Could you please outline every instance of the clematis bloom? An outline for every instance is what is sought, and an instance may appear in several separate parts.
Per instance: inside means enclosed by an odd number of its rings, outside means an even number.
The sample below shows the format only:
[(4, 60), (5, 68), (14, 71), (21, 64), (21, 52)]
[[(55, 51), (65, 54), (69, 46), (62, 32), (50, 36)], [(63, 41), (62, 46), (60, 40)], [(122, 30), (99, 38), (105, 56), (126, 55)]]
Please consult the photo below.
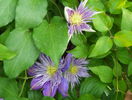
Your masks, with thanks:
[(88, 63), (89, 62), (84, 59), (78, 59), (74, 58), (72, 54), (68, 54), (63, 62), (62, 61), (61, 68), (62, 72), (64, 72), (64, 78), (69, 82), (67, 83), (71, 84), (71, 88), (72, 88), (76, 85), (74, 84), (78, 84), (79, 82), (79, 78), (84, 77), (89, 77), (89, 75), (87, 71), (88, 71), (88, 68), (86, 67)]
[(91, 11), (93, 10), (88, 9), (88, 7), (85, 7), (86, 4), (88, 0), (83, 0), (85, 1), (81, 2), (79, 6), (77, 7), (79, 8), (73, 9), (69, 7), (65, 7), (64, 11), (65, 17), (68, 23), (68, 28), (69, 28), (68, 32), (70, 37), (75, 33), (82, 33), (82, 31), (95, 32), (91, 27), (91, 26), (86, 23), (92, 22), (91, 21), (92, 18), (93, 20), (92, 16), (100, 12)]
[(49, 57), (43, 54), (41, 54), (39, 58), (39, 61), (41, 62), (37, 62), (31, 67), (30, 68), (28, 71), (28, 73), (29, 75), (34, 77), (31, 82), (31, 88), (34, 90), (42, 89), (43, 91), (43, 95), (45, 96), (49, 96), (54, 97), (56, 93), (57, 89), (63, 96), (67, 96), (68, 95), (67, 92), (67, 85), (65, 85), (64, 81), (66, 82), (64, 78), (63, 80), (62, 73), (61, 69), (60, 69), (56, 67), (55, 66), (54, 64)]

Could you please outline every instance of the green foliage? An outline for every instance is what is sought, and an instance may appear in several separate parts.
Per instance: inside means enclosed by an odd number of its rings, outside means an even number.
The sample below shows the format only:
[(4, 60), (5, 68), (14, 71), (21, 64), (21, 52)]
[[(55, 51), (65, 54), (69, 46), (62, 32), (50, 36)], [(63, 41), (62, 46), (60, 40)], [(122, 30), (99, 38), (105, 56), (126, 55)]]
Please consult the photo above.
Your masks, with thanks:
[(42, 94), (40, 92), (36, 91), (30, 91), (29, 90), (28, 95), (29, 100), (56, 100), (54, 98), (50, 97), (42, 97)]
[(114, 41), (117, 46), (122, 47), (128, 47), (132, 46), (132, 31), (119, 31), (121, 32), (117, 32), (114, 37)]
[(113, 73), (115, 76), (116, 77), (123, 75), (122, 74), (122, 68), (120, 64), (118, 63), (119, 62), (114, 59), (114, 64)]
[(16, 9), (16, 19), (15, 17), (16, 23), (16, 27), (31, 28), (35, 27), (41, 23), (47, 12), (47, 0), (19, 0), (18, 3), (18, 5)]
[(84, 44), (82, 45), (87, 44), (87, 40), (86, 36), (79, 34), (75, 34), (73, 38), (72, 36), (71, 42), (75, 45), (78, 46), (82, 46), (80, 45)]
[(130, 62), (128, 66), (128, 76), (132, 75), (132, 62)]
[[(125, 92), (127, 90), (127, 86), (124, 80), (113, 80), (114, 87), (117, 88), (117, 86), (119, 90)], [(118, 84), (117, 85), (117, 83), (118, 83)]]
[(29, 100), (27, 98), (23, 98), (15, 97), (8, 97), (4, 99), (7, 100)]
[(107, 52), (112, 48), (113, 44), (112, 40), (108, 37), (107, 36), (103, 36), (99, 38), (96, 43), (89, 56), (89, 57), (93, 57), (100, 56), (107, 53)]
[(6, 75), (7, 75), (12, 78), (17, 77), (20, 73), (28, 68), (32, 65), (33, 65), (39, 55), (39, 52), (34, 45), (33, 41), (31, 36), (32, 36), (31, 32), (18, 28), (20, 29), (16, 29), (11, 32), (6, 42), (6, 46), (11, 50), (16, 52), (16, 57), (12, 58), (14, 59), (9, 60), (5, 60), (4, 63), (4, 68)]
[(75, 7), (80, 3), (76, 0), (61, 0), (61, 2), (62, 2), (64, 6)]
[(107, 85), (101, 82), (97, 79), (93, 77), (92, 77), (85, 79), (85, 80), (81, 85), (80, 92), (81, 96), (83, 94), (91, 94), (97, 97), (99, 97), (108, 89), (106, 87)]
[(84, 45), (78, 46), (75, 48), (67, 52), (73, 54), (75, 56), (73, 57), (80, 58), (86, 58), (88, 55), (88, 49), (87, 45), (82, 44)]
[(66, 50), (68, 42), (67, 42), (68, 40), (67, 27), (63, 19), (59, 17), (54, 17), (50, 23), (50, 25), (45, 19), (41, 25), (34, 29), (33, 37), (36, 45), (40, 50), (42, 52), (49, 56), (50, 56), (50, 57), (54, 62), (57, 66), (58, 64), (60, 59), (65, 50)]
[(127, 1), (128, 0), (109, 0), (108, 4), (110, 12), (110, 13), (115, 14), (120, 14), (121, 12), (121, 10), (124, 6), (125, 8), (125, 5)]
[(36, 99), (41, 100), (42, 96), (40, 93), (41, 92), (35, 91), (30, 91), (29, 90), (28, 95), (29, 100), (38, 100)]
[(120, 62), (124, 64), (129, 64), (132, 60), (132, 58), (130, 54), (128, 49), (126, 48), (118, 48), (116, 54), (117, 57)]
[(123, 15), (122, 13), (122, 18), (121, 29), (123, 30), (127, 30), (132, 31), (132, 27), (131, 22), (132, 24), (132, 12), (126, 9), (122, 9)]
[(90, 8), (93, 8), (94, 10), (101, 11), (105, 11), (106, 10), (104, 5), (102, 1), (100, 0), (88, 0), (87, 6)]
[[(0, 0), (0, 99), (2, 98), (5, 100), (125, 100), (125, 98), (127, 91), (132, 90), (132, 0), (89, 0), (86, 4), (90, 11), (100, 12), (92, 17), (91, 20), (87, 24), (93, 28), (96, 32), (86, 32), (86, 30), (81, 33), (77, 32), (70, 37), (68, 37), (68, 26), (70, 23), (66, 21), (64, 9), (66, 7), (70, 7), (75, 10), (77, 9), (81, 2), (86, 0)], [(88, 69), (89, 77), (81, 79), (83, 78), (79, 76), (78, 81), (79, 81), (73, 89), (72, 88), (70, 83), (69, 86), (68, 97), (63, 97), (61, 93), (57, 90), (57, 94), (53, 97), (49, 97), (43, 96), (42, 89), (38, 90), (31, 90), (31, 81), (33, 77), (28, 76), (28, 69), (37, 61), (39, 61), (38, 58), (41, 53), (49, 56), (55, 65), (55, 67), (59, 67), (59, 71), (61, 69), (59, 63), (61, 59), (66, 57), (67, 53), (71, 53), (75, 58), (81, 58), (85, 59), (89, 62), (86, 66)], [(74, 20), (78, 21), (80, 20), (76, 16)], [(62, 75), (63, 77), (65, 73), (63, 71)], [(82, 71), (81, 74), (85, 74)], [(75, 30), (75, 27), (72, 28)], [(51, 91), (48, 91), (49, 94)], [(83, 66), (82, 64), (79, 66)]]
[(18, 95), (18, 91), (17, 82), (14, 80), (13, 80), (6, 78), (0, 77), (0, 97), (4, 97), (2, 98), (9, 97), (14, 97)]
[(99, 99), (98, 99), (92, 95), (90, 94), (84, 94), (86, 95), (81, 95), (79, 99), (77, 100), (101, 100)]
[(104, 65), (100, 66), (90, 67), (90, 69), (94, 74), (98, 75), (101, 81), (105, 83), (110, 83), (112, 81), (113, 75), (112, 69), (108, 66), (102, 66)]
[(95, 20), (94, 18), (93, 21), (93, 23), (95, 28), (99, 31), (102, 32), (106, 32), (110, 30), (112, 28), (113, 22), (112, 18), (105, 13), (101, 12), (100, 14), (94, 15)]
[(11, 22), (14, 18), (15, 16), (15, 12), (17, 1), (18, 0), (0, 0), (0, 10), (1, 8), (0, 13), (0, 27), (4, 26)]
[(10, 50), (5, 46), (1, 44), (0, 45), (0, 60), (5, 60), (13, 58), (15, 56), (16, 56), (15, 52), (13, 52)]

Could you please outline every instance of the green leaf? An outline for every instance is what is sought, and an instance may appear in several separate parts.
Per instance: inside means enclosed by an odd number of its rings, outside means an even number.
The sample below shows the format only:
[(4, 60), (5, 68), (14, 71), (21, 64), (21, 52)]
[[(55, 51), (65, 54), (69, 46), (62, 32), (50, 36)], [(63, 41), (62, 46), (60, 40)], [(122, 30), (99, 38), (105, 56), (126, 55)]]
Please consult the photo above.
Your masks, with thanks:
[(47, 96), (44, 97), (40, 100), (55, 100), (55, 99), (51, 97), (45, 97)]
[(8, 97), (3, 100), (29, 100), (27, 98), (23, 98), (15, 97)]
[(15, 17), (16, 21), (16, 27), (31, 28), (35, 27), (41, 23), (47, 12), (47, 7), (48, 3), (47, 5), (47, 0), (19, 0), (18, 5), (16, 11), (16, 19)]
[(39, 91), (30, 91), (29, 90), (28, 95), (29, 100), (41, 100), (42, 96), (41, 92)]
[(103, 36), (101, 37), (97, 40), (96, 44), (92, 50), (89, 56), (89, 57), (93, 57), (100, 56), (107, 53), (111, 48), (112, 48), (113, 44), (112, 40), (108, 37), (107, 36)]
[(0, 45), (0, 60), (5, 60), (10, 59), (16, 56), (16, 53), (10, 50), (5, 46), (1, 44)]
[(124, 7), (125, 7), (127, 0), (109, 0), (108, 4), (109, 8), (111, 14), (120, 14), (121, 13), (121, 9)]
[(11, 96), (14, 97), (18, 95), (18, 91), (17, 82), (14, 80), (9, 79), (0, 77), (0, 97), (4, 98), (7, 97)]
[(62, 4), (65, 6), (71, 7), (75, 7), (80, 3), (76, 0), (61, 0)]
[(125, 31), (120, 31), (115, 34), (114, 39), (115, 44), (120, 47), (128, 47), (132, 46), (132, 31), (127, 31), (123, 30)]
[(67, 48), (68, 40), (67, 26), (64, 20), (59, 17), (54, 17), (49, 24), (45, 19), (43, 22), (40, 26), (34, 29), (34, 32), (33, 37), (37, 47), (41, 50), (41, 52), (45, 53), (46, 55), (50, 56), (50, 57), (55, 64), (58, 65), (60, 59), (62, 55), (66, 49)]
[(108, 89), (106, 87), (107, 85), (101, 82), (97, 79), (93, 77), (91, 77), (86, 79), (85, 78), (85, 82), (84, 80), (82, 84), (81, 83), (80, 93), (81, 95), (86, 94), (91, 94), (97, 97), (100, 97), (104, 92), (105, 91)]
[(5, 44), (6, 39), (7, 39), (12, 28), (12, 26), (9, 26), (9, 28), (7, 28), (7, 30), (0, 35), (0, 43)]
[(132, 62), (130, 62), (128, 66), (128, 76), (132, 75)]
[(113, 24), (113, 19), (111, 17), (104, 13), (101, 13), (96, 15), (92, 18), (94, 18), (93, 21), (94, 26), (98, 31), (102, 32), (106, 32), (110, 30), (112, 28)]
[(127, 30), (132, 31), (132, 12), (126, 9), (122, 9), (123, 14), (122, 15), (121, 29), (123, 30)]
[(125, 80), (113, 80), (113, 84), (115, 89), (116, 89), (118, 85), (118, 89), (124, 92), (126, 92), (127, 88), (127, 83), (126, 85)]
[(83, 94), (85, 95), (81, 95), (78, 100), (101, 100), (99, 99), (94, 96), (90, 94)]
[(88, 46), (87, 46), (83, 44), (80, 46), (78, 46), (73, 49), (67, 52), (73, 54), (75, 56), (73, 57), (80, 58), (86, 58), (88, 55)]
[(115, 77), (121, 76), (122, 74), (122, 68), (120, 64), (118, 62), (118, 60), (117, 62), (114, 58), (113, 61), (114, 59), (114, 64), (113, 73)]
[(97, 66), (88, 68), (95, 74), (98, 75), (101, 81), (105, 83), (110, 83), (111, 82), (113, 77), (113, 73), (112, 69), (108, 66), (102, 66), (104, 65), (101, 66)]
[(82, 34), (75, 34), (71, 39), (71, 41), (74, 45), (79, 46), (81, 46), (83, 44), (87, 44), (87, 38)]
[(132, 60), (132, 58), (130, 54), (126, 48), (121, 48), (117, 49), (116, 55), (119, 61), (124, 64), (129, 64)]
[(0, 27), (7, 25), (9, 23), (14, 19), (15, 15), (15, 11), (17, 0), (0, 0)]
[(101, 0), (88, 0), (87, 6), (90, 8), (91, 8), (98, 11), (105, 11), (105, 7)]
[(7, 75), (12, 78), (17, 77), (20, 73), (28, 68), (32, 65), (33, 65), (39, 54), (39, 52), (34, 45), (32, 39), (31, 34), (32, 36), (31, 32), (25, 30), (18, 28), (20, 29), (15, 29), (15, 30), (11, 32), (6, 42), (7, 47), (13, 51), (15, 51), (17, 54), (18, 55), (14, 58), (10, 60), (5, 60), (4, 63), (4, 68), (6, 75)]

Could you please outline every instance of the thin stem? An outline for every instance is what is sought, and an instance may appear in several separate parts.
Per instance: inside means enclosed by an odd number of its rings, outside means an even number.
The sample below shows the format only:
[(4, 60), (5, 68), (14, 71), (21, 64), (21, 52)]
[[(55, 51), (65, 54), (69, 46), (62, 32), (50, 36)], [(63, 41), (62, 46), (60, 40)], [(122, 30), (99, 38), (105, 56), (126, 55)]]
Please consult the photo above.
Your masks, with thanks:
[(19, 96), (20, 98), (22, 94), (27, 80), (27, 72), (25, 70), (25, 78), (23, 83), (22, 86), (20, 93), (19, 92)]
[(114, 37), (111, 31), (109, 29), (108, 31), (110, 35), (110, 39), (111, 37), (113, 40)]
[(26, 78), (26, 80), (34, 78), (35, 77), (19, 77), (17, 78), (25, 80)]
[(57, 4), (51, 0), (49, 0), (51, 3), (55, 5), (59, 12), (61, 17), (63, 17), (63, 16)]

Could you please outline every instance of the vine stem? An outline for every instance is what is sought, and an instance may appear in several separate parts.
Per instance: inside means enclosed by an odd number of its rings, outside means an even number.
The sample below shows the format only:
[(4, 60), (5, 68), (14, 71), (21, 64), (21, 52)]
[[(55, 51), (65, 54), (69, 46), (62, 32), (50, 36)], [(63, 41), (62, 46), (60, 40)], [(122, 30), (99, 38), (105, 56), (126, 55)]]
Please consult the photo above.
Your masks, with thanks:
[(19, 96), (20, 98), (22, 94), (27, 80), (28, 79), (27, 76), (27, 72), (25, 70), (25, 78), (23, 83), (22, 86), (21, 90), (19, 94)]
[(110, 39), (111, 37), (113, 40), (114, 37), (111, 31), (109, 29), (108, 31), (110, 35)]

